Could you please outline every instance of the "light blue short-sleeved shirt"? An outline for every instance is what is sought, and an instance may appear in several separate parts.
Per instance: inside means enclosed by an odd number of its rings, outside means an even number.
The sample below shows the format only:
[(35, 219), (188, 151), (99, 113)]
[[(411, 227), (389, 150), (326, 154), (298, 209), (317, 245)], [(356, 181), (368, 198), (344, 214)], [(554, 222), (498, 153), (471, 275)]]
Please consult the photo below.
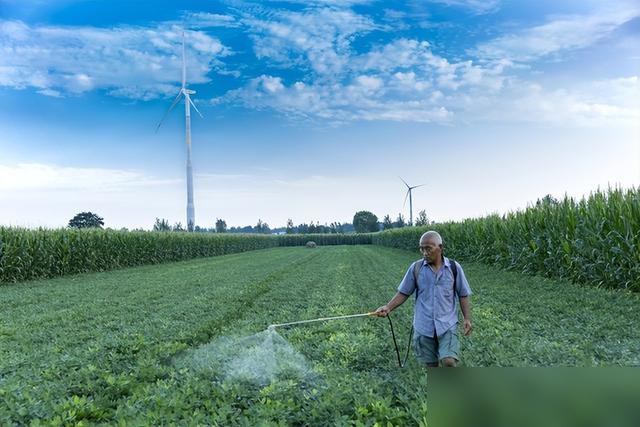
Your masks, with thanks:
[(403, 294), (409, 296), (417, 292), (417, 297), (413, 324), (416, 332), (421, 335), (429, 337), (441, 336), (448, 330), (456, 327), (458, 319), (456, 308), (458, 298), (468, 296), (472, 294), (468, 281), (461, 266), (457, 263), (457, 276), (455, 294), (453, 287), (454, 280), (450, 260), (445, 257), (443, 265), (436, 274), (424, 259), (419, 271), (418, 280), (416, 284), (413, 269), (415, 264), (411, 264), (397, 290)]

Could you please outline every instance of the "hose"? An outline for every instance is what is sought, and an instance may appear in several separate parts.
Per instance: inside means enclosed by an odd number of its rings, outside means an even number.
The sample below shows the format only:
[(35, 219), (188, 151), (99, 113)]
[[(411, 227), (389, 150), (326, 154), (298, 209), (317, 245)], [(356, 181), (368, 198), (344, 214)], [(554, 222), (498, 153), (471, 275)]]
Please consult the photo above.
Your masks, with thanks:
[(404, 368), (407, 362), (410, 350), (413, 333), (413, 323), (410, 330), (407, 348), (404, 359), (405, 360), (401, 361), (400, 351), (397, 342), (390, 314), (387, 314), (387, 319), (389, 320), (389, 324), (391, 331), (395, 349), (399, 366), (400, 368)]
[[(324, 321), (369, 316), (374, 315), (373, 311), (368, 313), (321, 318), (276, 324), (272, 324), (268, 326), (268, 331), (273, 331), (276, 327), (280, 327), (303, 324)], [(386, 314), (388, 319), (399, 367), (403, 369), (407, 362), (411, 346), (411, 342), (413, 334), (413, 324), (411, 328), (406, 352), (403, 360), (401, 359), (400, 352), (390, 314)]]

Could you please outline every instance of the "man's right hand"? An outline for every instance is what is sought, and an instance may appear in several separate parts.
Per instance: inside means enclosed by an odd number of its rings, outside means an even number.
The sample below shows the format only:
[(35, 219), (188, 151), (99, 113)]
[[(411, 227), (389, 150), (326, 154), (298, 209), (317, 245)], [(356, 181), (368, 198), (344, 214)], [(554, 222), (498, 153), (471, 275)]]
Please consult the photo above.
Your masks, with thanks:
[(384, 305), (380, 307), (372, 314), (378, 317), (386, 317), (389, 313), (390, 311), (388, 306), (386, 305)]

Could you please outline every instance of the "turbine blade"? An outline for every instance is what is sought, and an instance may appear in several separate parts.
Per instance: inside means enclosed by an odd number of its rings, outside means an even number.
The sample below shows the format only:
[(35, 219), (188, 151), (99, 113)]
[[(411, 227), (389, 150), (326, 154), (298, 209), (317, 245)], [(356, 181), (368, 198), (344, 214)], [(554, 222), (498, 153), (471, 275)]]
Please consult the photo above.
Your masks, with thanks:
[(190, 97), (188, 99), (191, 105), (200, 116), (201, 118), (205, 118), (203, 116), (197, 108), (193, 102)]
[(403, 205), (403, 209), (405, 208), (407, 199), (409, 196), (409, 192), (410, 194), (411, 189), (409, 189), (406, 194)]
[(422, 184), (415, 186), (411, 187), (411, 189), (414, 189), (425, 185), (426, 184)]
[(183, 30), (182, 35), (182, 88), (184, 89), (186, 86), (186, 72), (185, 51), (185, 35)]
[(177, 104), (179, 101), (183, 93), (182, 89), (178, 94), (169, 108), (165, 113), (162, 119), (158, 124), (155, 131), (157, 134), (157, 132), (169, 114)]
[(410, 187), (406, 182), (406, 181), (399, 176), (398, 176), (407, 187), (407, 188), (411, 188)]

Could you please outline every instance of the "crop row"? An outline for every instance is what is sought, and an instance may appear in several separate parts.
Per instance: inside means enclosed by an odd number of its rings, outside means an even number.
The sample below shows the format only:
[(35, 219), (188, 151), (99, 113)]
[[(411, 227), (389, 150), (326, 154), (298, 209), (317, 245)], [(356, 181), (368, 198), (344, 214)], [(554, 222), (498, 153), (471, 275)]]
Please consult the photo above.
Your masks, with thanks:
[(568, 197), (560, 201), (544, 199), (522, 211), (512, 212), (504, 216), (494, 215), (483, 218), (385, 231), (372, 237), (375, 244), (413, 250), (417, 249), (420, 235), (428, 228), (437, 230), (443, 237), (446, 253), (456, 258), (478, 261), (508, 269), (550, 277), (566, 278), (576, 282), (611, 288), (624, 288), (640, 292), (640, 189), (610, 189), (606, 191), (598, 191), (578, 201)]
[(371, 244), (371, 235), (343, 235), (339, 234), (321, 235), (285, 235), (281, 236), (252, 234), (246, 235), (235, 235), (231, 234), (217, 235), (194, 233), (134, 232), (92, 229), (44, 229), (30, 230), (18, 228), (0, 227), (0, 282), (14, 282), (88, 272), (102, 271), (149, 264), (155, 264), (228, 254), (280, 246), (294, 246), (305, 245), (310, 239), (321, 245), (352, 244)]

